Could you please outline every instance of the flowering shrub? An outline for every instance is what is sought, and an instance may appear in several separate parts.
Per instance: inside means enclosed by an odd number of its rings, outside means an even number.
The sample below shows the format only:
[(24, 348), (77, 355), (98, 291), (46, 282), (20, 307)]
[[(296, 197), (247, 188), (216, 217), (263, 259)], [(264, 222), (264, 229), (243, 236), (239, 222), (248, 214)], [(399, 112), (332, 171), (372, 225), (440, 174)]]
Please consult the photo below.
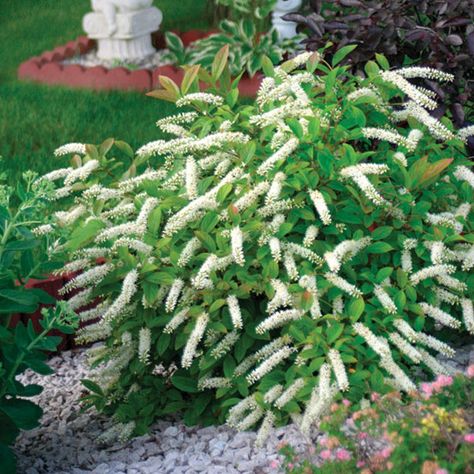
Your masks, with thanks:
[(41, 408), (25, 398), (40, 394), (43, 387), (32, 384), (24, 384), (17, 380), (18, 375), (29, 369), (44, 375), (52, 372), (45, 362), (47, 351), (54, 351), (62, 338), (48, 336), (51, 330), (58, 330), (68, 334), (72, 333), (76, 315), (68, 311), (65, 306), (44, 310), (43, 317), (40, 323), (41, 331), (37, 334), (30, 319), (27, 325), (19, 322), (14, 326), (12, 318), (19, 313), (31, 314), (35, 312), (41, 304), (55, 304), (55, 299), (39, 288), (27, 288), (30, 278), (41, 278), (55, 266), (48, 260), (48, 247), (52, 244), (47, 235), (51, 229), (49, 225), (44, 223), (44, 213), (49, 204), (52, 190), (45, 182), (35, 184), (35, 174), (26, 171), (23, 181), (18, 183), (15, 189), (0, 183), (0, 443), (0, 456), (1, 472), (7, 474), (15, 473), (16, 467), (16, 459), (9, 447), (13, 443), (21, 430), (28, 430), (37, 426), (42, 414)]
[[(452, 329), (474, 331), (474, 317), (470, 295), (474, 282), (468, 273), (474, 264), (471, 206), (474, 179), (462, 145), (472, 129), (454, 131), (448, 120), (437, 121), (426, 112), (436, 106), (430, 92), (412, 85), (408, 79), (422, 75), (448, 82), (450, 74), (422, 68), (406, 68), (395, 72), (372, 67), (368, 79), (351, 76), (346, 67), (330, 66), (317, 54), (305, 53), (275, 69), (266, 61), (266, 76), (254, 104), (239, 105), (236, 80), (231, 84), (224, 53), (217, 56), (210, 73), (200, 75), (218, 86), (198, 93), (196, 68), (188, 69), (180, 89), (168, 79), (154, 95), (174, 101), (187, 111), (158, 121), (159, 128), (174, 137), (149, 143), (141, 148), (121, 180), (114, 180), (110, 147), (70, 144), (57, 149), (57, 156), (75, 152), (74, 166), (48, 174), (46, 179), (65, 182), (56, 195), (74, 197), (74, 206), (57, 214), (58, 224), (71, 234), (63, 246), (73, 257), (63, 271), (83, 271), (63, 289), (82, 288), (69, 302), (84, 321), (100, 317), (100, 321), (77, 333), (81, 342), (105, 341), (104, 345), (90, 351), (91, 362), (98, 370), (94, 380), (86, 382), (92, 393), (87, 400), (121, 422), (110, 435), (141, 433), (159, 416), (182, 411), (187, 424), (226, 422), (242, 431), (260, 423), (259, 443), (273, 426), (295, 419), (305, 432), (324, 414), (340, 390), (353, 402), (369, 391), (415, 390), (413, 365), (430, 374), (446, 374), (450, 370), (435, 359), (437, 352), (453, 356), (454, 350), (440, 339)], [(81, 311), (81, 307), (100, 296), (101, 302), (94, 310)]]
[(466, 377), (460, 374), (455, 377), (440, 375), (433, 383), (424, 383), (420, 394), (406, 402), (402, 401), (399, 394), (394, 392), (381, 397), (378, 393), (371, 393), (372, 403), (355, 411), (346, 398), (331, 407), (331, 414), (324, 417), (321, 424), (324, 434), (315, 448), (304, 459), (296, 454), (291, 446), (286, 445), (280, 450), (284, 457), (283, 465), (287, 472), (309, 474), (313, 472), (326, 474), (343, 472), (347, 473), (406, 472), (426, 474), (473, 473), (474, 451), (472, 447), (474, 440), (474, 404), (474, 366), (469, 366)]

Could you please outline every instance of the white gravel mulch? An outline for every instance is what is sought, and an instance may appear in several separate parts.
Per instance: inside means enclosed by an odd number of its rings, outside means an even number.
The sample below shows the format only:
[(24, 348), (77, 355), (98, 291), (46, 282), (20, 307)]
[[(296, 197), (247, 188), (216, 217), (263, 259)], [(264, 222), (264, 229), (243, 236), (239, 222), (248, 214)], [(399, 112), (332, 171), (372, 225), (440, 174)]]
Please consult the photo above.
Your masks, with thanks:
[(109, 446), (100, 445), (94, 440), (113, 424), (109, 419), (92, 410), (81, 414), (78, 400), (84, 389), (79, 380), (88, 377), (84, 350), (66, 351), (50, 360), (50, 364), (55, 371), (53, 375), (44, 377), (31, 373), (22, 375), (23, 381), (44, 385), (44, 392), (31, 400), (40, 404), (44, 411), (41, 426), (36, 429), (22, 433), (15, 446), (19, 467), (18, 472), (22, 474), (81, 474), (85, 473), (104, 474), (152, 474), (156, 473), (191, 474), (203, 472), (212, 474), (257, 473), (276, 472), (269, 464), (278, 457), (278, 445), (282, 440), (299, 447), (298, 451), (309, 449), (309, 444), (294, 426), (277, 429), (270, 437), (264, 449), (254, 448), (255, 432), (240, 433), (225, 426), (200, 428), (196, 427), (186, 427), (181, 421), (161, 421), (152, 427), (150, 434), (132, 440), (125, 444), (119, 443)]
[[(272, 461), (279, 459), (279, 445), (283, 441), (293, 445), (298, 453), (309, 452), (320, 433), (314, 432), (312, 440), (305, 439), (294, 425), (274, 430), (263, 449), (254, 448), (255, 432), (239, 433), (226, 426), (208, 427), (187, 427), (179, 420), (161, 421), (154, 425), (149, 434), (126, 442), (104, 447), (96, 442), (97, 437), (112, 425), (111, 420), (93, 410), (81, 413), (78, 401), (84, 390), (80, 380), (89, 377), (89, 371), (85, 363), (85, 349), (64, 352), (50, 360), (51, 367), (55, 370), (55, 374), (45, 377), (29, 372), (22, 375), (23, 382), (36, 383), (44, 386), (44, 392), (31, 400), (40, 404), (44, 411), (41, 426), (34, 430), (22, 433), (15, 446), (20, 474), (153, 474), (157, 473), (190, 474), (198, 473), (221, 474), (245, 473), (262, 474), (276, 471), (271, 465)], [(455, 359), (451, 361), (443, 360), (457, 370), (463, 370), (469, 365), (474, 363), (474, 345), (469, 345), (457, 351)]]
[(116, 60), (106, 60), (102, 59), (97, 56), (97, 50), (94, 49), (84, 54), (78, 55), (62, 60), (61, 64), (67, 65), (74, 64), (80, 65), (86, 67), (102, 66), (108, 69), (112, 69), (118, 67), (130, 68), (131, 70), (142, 69), (152, 69), (169, 63), (170, 62), (165, 60), (165, 56), (168, 52), (168, 49), (157, 50), (153, 55), (138, 59), (131, 64), (129, 64)]

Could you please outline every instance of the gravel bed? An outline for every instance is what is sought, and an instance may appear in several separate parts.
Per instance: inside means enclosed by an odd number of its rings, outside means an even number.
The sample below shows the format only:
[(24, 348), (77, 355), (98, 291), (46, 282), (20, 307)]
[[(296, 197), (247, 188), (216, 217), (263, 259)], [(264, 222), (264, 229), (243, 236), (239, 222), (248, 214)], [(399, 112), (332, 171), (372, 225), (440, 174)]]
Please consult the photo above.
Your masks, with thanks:
[(117, 443), (111, 446), (100, 445), (94, 440), (112, 425), (109, 419), (92, 410), (80, 414), (78, 400), (84, 390), (79, 380), (89, 377), (85, 361), (85, 351), (66, 351), (50, 360), (51, 367), (55, 370), (55, 374), (45, 377), (30, 373), (22, 375), (22, 380), (43, 385), (45, 391), (32, 399), (41, 405), (44, 411), (41, 426), (34, 430), (22, 433), (15, 446), (18, 458), (19, 473), (32, 474), (79, 474), (88, 473), (101, 474), (204, 473), (219, 474), (276, 472), (270, 465), (271, 461), (279, 458), (278, 446), (283, 440), (295, 446), (299, 452), (307, 450), (312, 442), (303, 438), (295, 425), (275, 430), (263, 449), (254, 448), (255, 432), (238, 432), (226, 426), (200, 428), (196, 427), (186, 427), (180, 420), (161, 421), (154, 425), (149, 434), (123, 444)]
[(112, 69), (118, 67), (123, 67), (131, 70), (144, 69), (152, 69), (170, 63), (163, 58), (168, 53), (168, 49), (163, 49), (159, 50), (153, 55), (138, 59), (132, 63), (128, 63), (118, 60), (105, 60), (97, 57), (97, 50), (93, 49), (85, 54), (73, 56), (62, 61), (61, 64), (68, 65), (75, 64), (87, 67), (103, 66), (108, 69)]
[[(160, 473), (187, 474), (202, 473), (218, 474), (249, 473), (262, 474), (276, 471), (271, 462), (279, 459), (278, 451), (280, 443), (286, 442), (292, 445), (298, 453), (305, 453), (310, 457), (311, 448), (321, 434), (315, 431), (310, 439), (303, 437), (294, 424), (274, 430), (264, 447), (259, 449), (254, 447), (255, 432), (237, 432), (226, 426), (210, 427), (186, 427), (179, 419), (162, 421), (154, 425), (149, 434), (127, 442), (104, 446), (96, 442), (97, 437), (112, 425), (112, 421), (93, 410), (81, 413), (78, 401), (84, 390), (79, 380), (88, 377), (89, 372), (86, 366), (84, 349), (64, 352), (50, 360), (51, 367), (55, 370), (55, 374), (45, 377), (29, 372), (21, 377), (24, 382), (37, 383), (44, 386), (43, 393), (32, 399), (41, 405), (44, 411), (41, 426), (34, 430), (23, 432), (17, 441), (15, 448), (18, 456), (19, 473), (32, 474), (149, 474)], [(474, 344), (458, 350), (454, 361), (448, 362), (457, 370), (463, 370), (469, 365), (474, 363)], [(379, 445), (368, 447), (370, 451), (380, 449)]]

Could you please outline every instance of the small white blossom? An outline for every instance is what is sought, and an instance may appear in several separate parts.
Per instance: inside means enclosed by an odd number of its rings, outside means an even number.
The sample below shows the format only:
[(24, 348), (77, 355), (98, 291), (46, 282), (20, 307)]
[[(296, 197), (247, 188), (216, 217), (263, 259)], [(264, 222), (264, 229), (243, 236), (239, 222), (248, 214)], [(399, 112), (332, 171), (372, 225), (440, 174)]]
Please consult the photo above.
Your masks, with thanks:
[(52, 225), (48, 224), (44, 224), (46, 225), (41, 225), (32, 229), (32, 233), (37, 236), (43, 236), (53, 232), (54, 229)]
[(305, 386), (305, 382), (303, 378), (299, 378), (288, 387), (276, 400), (274, 404), (277, 408), (281, 410), (285, 405), (292, 401), (301, 389)]
[(145, 327), (140, 329), (139, 334), (138, 353), (138, 357), (140, 361), (144, 364), (149, 364), (150, 360), (151, 336), (151, 332), (149, 328)]
[(390, 350), (388, 345), (385, 339), (378, 337), (368, 328), (361, 323), (354, 323), (352, 327), (357, 334), (360, 335), (373, 350), (382, 357), (390, 355)]
[(416, 390), (416, 386), (399, 366), (395, 363), (390, 355), (386, 355), (381, 358), (379, 363), (381, 367), (385, 369), (389, 374), (393, 376), (402, 389), (407, 392), (411, 392)]
[(314, 226), (315, 225), (311, 225), (307, 227), (304, 238), (303, 243), (304, 247), (311, 247), (318, 235), (319, 231), (318, 227)]
[(233, 326), (236, 329), (243, 329), (243, 324), (241, 312), (238, 300), (236, 296), (230, 295), (227, 299), (227, 303)]
[(214, 348), (211, 352), (211, 356), (216, 359), (218, 359), (222, 357), (229, 352), (232, 347), (233, 347), (240, 337), (240, 333), (235, 330), (228, 333)]
[(187, 307), (177, 312), (173, 317), (166, 325), (163, 330), (163, 333), (167, 334), (171, 334), (172, 333), (185, 321), (189, 318), (189, 307)]
[(208, 93), (200, 92), (192, 93), (188, 94), (181, 98), (176, 101), (176, 107), (182, 107), (186, 105), (192, 104), (194, 102), (200, 102), (216, 106), (220, 106), (224, 103), (224, 99), (217, 95)]
[(269, 241), (269, 245), (272, 256), (275, 261), (275, 262), (279, 262), (281, 259), (281, 248), (280, 241), (277, 237), (272, 237)]
[(467, 298), (465, 298), (461, 300), (461, 303), (464, 323), (467, 330), (470, 334), (474, 334), (474, 312), (472, 300)]
[(424, 302), (420, 302), (419, 305), (424, 314), (431, 317), (442, 325), (454, 328), (460, 328), (461, 323), (449, 314), (439, 308), (435, 307)]
[(267, 374), (272, 370), (279, 364), (284, 360), (288, 358), (293, 353), (295, 349), (288, 346), (285, 346), (274, 353), (269, 357), (263, 361), (260, 365), (249, 374), (246, 378), (249, 384), (253, 384)]
[(457, 166), (453, 174), (457, 179), (461, 181), (466, 181), (473, 189), (474, 187), (474, 172), (473, 172), (468, 168), (466, 166), (462, 165), (463, 166)]
[(204, 334), (206, 328), (209, 321), (209, 317), (206, 313), (202, 313), (197, 319), (195, 326), (192, 331), (188, 339), (185, 347), (183, 353), (182, 357), (181, 364), (183, 368), (190, 368), (193, 360), (196, 354), (196, 349)]
[(418, 350), (402, 337), (397, 333), (390, 333), (389, 338), (392, 343), (399, 349), (401, 353), (405, 354), (408, 357), (416, 364), (417, 364), (421, 361), (422, 357)]
[(384, 80), (396, 86), (417, 104), (430, 110), (436, 109), (437, 103), (422, 92), (415, 86), (410, 83), (396, 71), (382, 71), (380, 74), (383, 79)]
[(185, 175), (185, 181), (187, 197), (191, 200), (196, 198), (198, 194), (197, 189), (199, 176), (198, 175), (197, 164), (193, 157), (188, 157), (186, 162)]
[(387, 292), (379, 285), (376, 285), (374, 289), (374, 293), (377, 298), (383, 307), (389, 314), (393, 314), (397, 313), (397, 308), (394, 302)]
[(422, 356), (422, 361), (434, 374), (439, 375), (452, 375), (452, 371), (446, 366), (437, 361), (433, 356), (423, 349), (419, 348), (418, 350)]
[(336, 274), (331, 272), (327, 272), (324, 276), (328, 281), (336, 287), (349, 294), (349, 295), (357, 298), (362, 296), (362, 292), (354, 285), (348, 282), (344, 279)]
[(297, 138), (291, 138), (277, 151), (263, 162), (257, 169), (257, 173), (261, 175), (266, 175), (275, 165), (279, 161), (287, 158), (297, 149), (299, 142)]
[(61, 146), (54, 151), (54, 155), (57, 157), (68, 154), (76, 153), (75, 154), (85, 155), (86, 153), (86, 145), (81, 143), (70, 143)]
[(243, 235), (241, 229), (238, 227), (234, 227), (231, 232), (231, 241), (232, 257), (235, 263), (242, 267), (245, 263), (245, 259), (243, 249)]
[(319, 191), (315, 190), (310, 190), (309, 193), (311, 199), (313, 203), (320, 218), (324, 225), (329, 225), (332, 221), (331, 215), (328, 208), (325, 200), (323, 196)]
[(474, 136), (474, 126), (472, 125), (459, 129), (457, 133), (458, 138), (465, 142), (471, 137)]
[(277, 327), (280, 327), (291, 321), (293, 321), (301, 318), (304, 314), (302, 311), (294, 309), (289, 309), (275, 312), (264, 320), (257, 326), (255, 330), (257, 334), (262, 334), (268, 331)]
[(334, 374), (335, 374), (339, 389), (342, 391), (346, 391), (349, 387), (349, 383), (345, 367), (340, 354), (338, 350), (334, 349), (329, 349), (328, 355)]
[(292, 254), (290, 252), (286, 252), (284, 253), (283, 262), (284, 266), (290, 280), (297, 280), (299, 276), (297, 266)]
[(451, 274), (451, 273), (455, 272), (456, 268), (451, 265), (442, 264), (440, 265), (433, 265), (422, 269), (414, 273), (410, 276), (410, 280), (413, 285), (416, 285), (422, 281), (429, 278), (437, 277), (441, 275)]
[(102, 319), (106, 322), (109, 322), (118, 317), (122, 313), (126, 307), (130, 302), (137, 289), (138, 272), (134, 269), (129, 272), (125, 277), (123, 281), (121, 292), (114, 302), (113, 302), (104, 315)]
[(276, 419), (275, 415), (269, 410), (267, 410), (257, 435), (255, 442), (255, 446), (259, 448), (263, 446), (265, 442), (268, 438), (273, 427)]
[(181, 292), (184, 287), (184, 282), (181, 278), (176, 278), (173, 282), (168, 294), (165, 304), (165, 309), (167, 313), (172, 312), (175, 308), (178, 302)]

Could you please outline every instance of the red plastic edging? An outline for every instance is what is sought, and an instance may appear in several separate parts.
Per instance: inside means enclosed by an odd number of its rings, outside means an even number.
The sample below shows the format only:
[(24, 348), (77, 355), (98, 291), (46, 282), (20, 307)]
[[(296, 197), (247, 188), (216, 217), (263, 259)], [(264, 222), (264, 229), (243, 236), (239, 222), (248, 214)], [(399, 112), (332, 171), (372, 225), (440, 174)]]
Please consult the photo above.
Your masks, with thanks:
[[(45, 52), (39, 56), (31, 58), (21, 64), (18, 69), (18, 79), (31, 81), (53, 85), (61, 85), (76, 88), (86, 88), (96, 90), (122, 90), (149, 91), (159, 87), (158, 76), (162, 75), (170, 78), (179, 85), (183, 76), (183, 70), (172, 65), (165, 65), (152, 69), (129, 70), (121, 67), (108, 69), (101, 66), (87, 67), (76, 65), (64, 65), (60, 62), (77, 54), (84, 54), (95, 47), (95, 41), (83, 36), (71, 41), (65, 45), (56, 47), (54, 50)], [(244, 75), (239, 84), (239, 91), (242, 96), (255, 97), (262, 79), (262, 75), (256, 75), (252, 78)], [(215, 31), (191, 30), (183, 33), (177, 32), (186, 46), (198, 39), (206, 37)], [(158, 48), (164, 48), (164, 41), (162, 35), (157, 35), (154, 39)]]

